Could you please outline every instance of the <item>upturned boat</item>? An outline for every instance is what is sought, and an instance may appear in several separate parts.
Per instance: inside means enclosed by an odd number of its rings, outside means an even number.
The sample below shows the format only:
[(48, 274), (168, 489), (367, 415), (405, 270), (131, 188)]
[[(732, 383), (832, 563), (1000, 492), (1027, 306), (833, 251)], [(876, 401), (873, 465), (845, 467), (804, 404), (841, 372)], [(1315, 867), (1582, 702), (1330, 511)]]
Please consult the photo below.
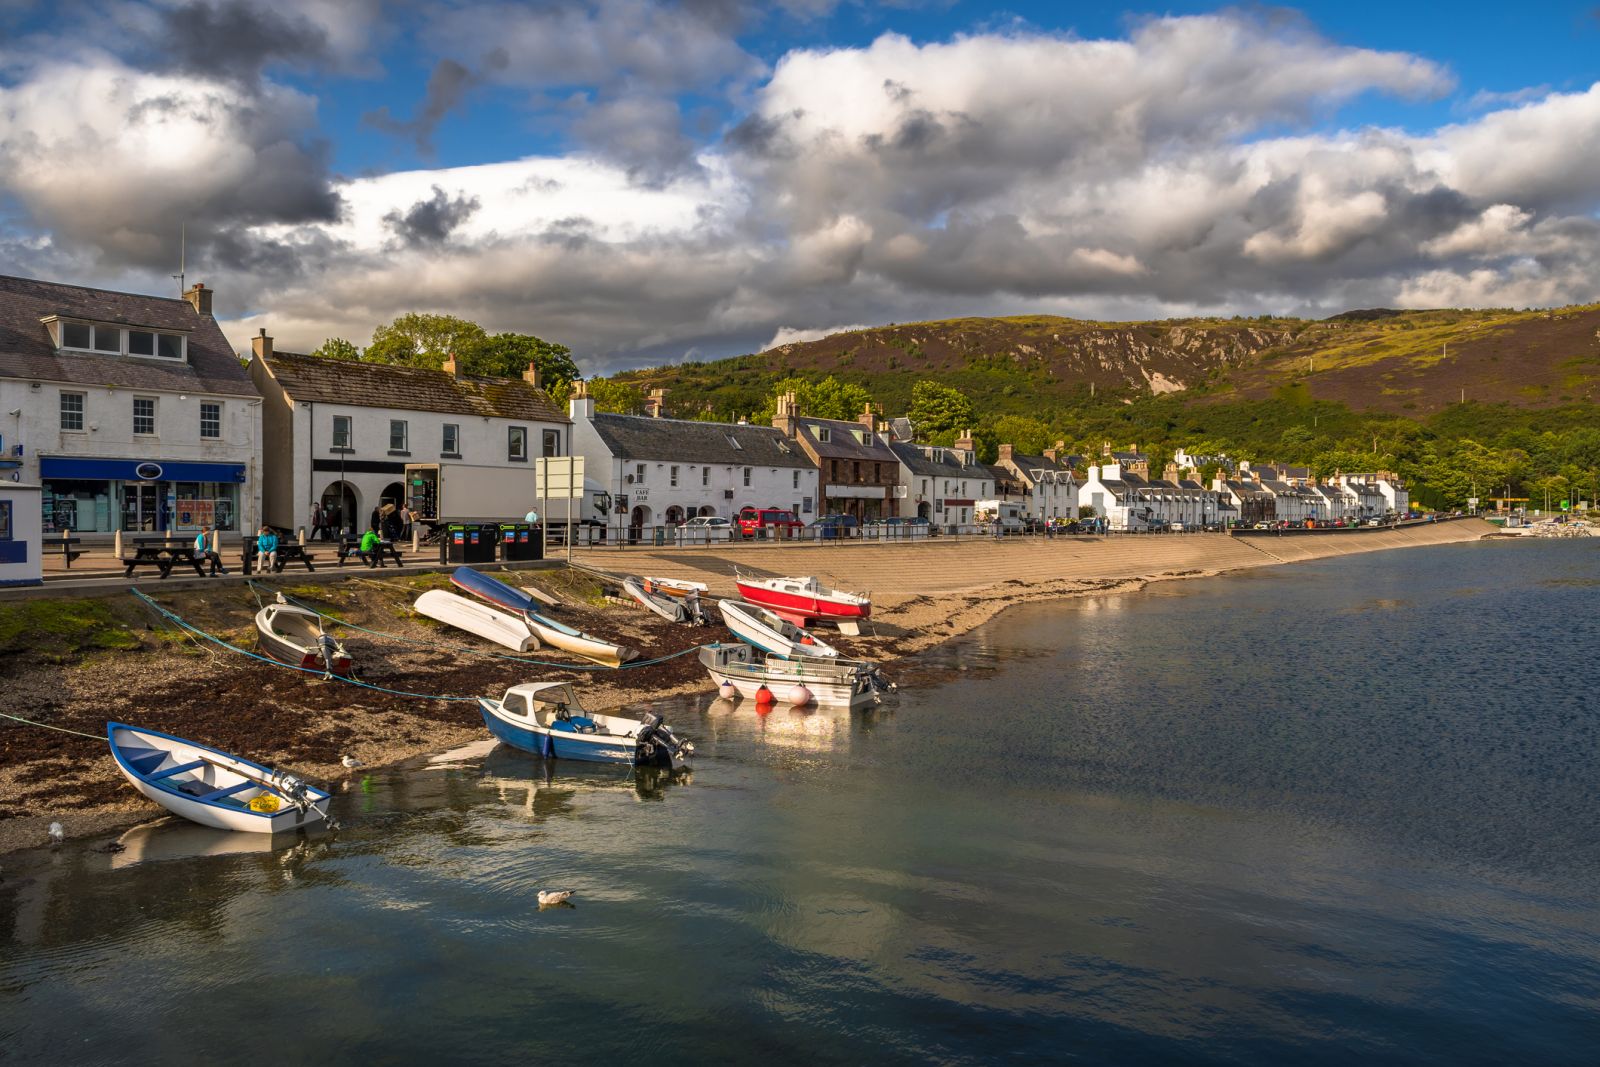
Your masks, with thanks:
[(313, 787), (288, 772), (272, 769), (209, 747), (152, 730), (112, 722), (107, 725), (108, 741), (119, 770), (140, 793), (178, 816), (218, 829), (274, 834), (324, 823), (331, 795)]
[(425, 616), (483, 638), (520, 653), (539, 648), (539, 642), (523, 618), (470, 599), (441, 590), (428, 590), (419, 596), (414, 605), (416, 611)]
[(693, 743), (676, 737), (660, 717), (648, 712), (642, 719), (586, 712), (570, 683), (526, 683), (509, 688), (499, 700), (479, 698), (478, 703), (487, 728), (496, 738), (520, 750), (545, 758), (683, 769), (693, 751)]
[(788, 659), (766, 656), (745, 643), (719, 643), (703, 646), (699, 653), (700, 661), (717, 685), (728, 682), (744, 697), (755, 698), (764, 686), (778, 703), (792, 703), (790, 692), (802, 684), (818, 704), (854, 708), (872, 706), (894, 687), (872, 662), (836, 659)]
[(304, 669), (348, 677), (352, 669), (352, 660), (340, 642), (324, 628), (321, 616), (311, 610), (286, 603), (280, 594), (277, 602), (265, 605), (255, 616), (259, 648), (271, 658)]
[(606, 665), (616, 666), (636, 658), (639, 654), (636, 650), (601, 639), (543, 615), (536, 608), (537, 602), (526, 593), (463, 565), (455, 569), (451, 576), (452, 583), (472, 595), (519, 615), (542, 643)]
[(786, 658), (838, 658), (838, 651), (812, 634), (771, 610), (741, 601), (722, 601), (720, 607), (723, 621), (738, 639), (769, 655)]
[(710, 621), (703, 610), (696, 590), (681, 590), (676, 593), (669, 593), (655, 578), (628, 576), (622, 580), (622, 587), (632, 598), (657, 615), (670, 622), (692, 623), (698, 625), (708, 625)]
[(871, 612), (870, 598), (864, 595), (840, 591), (824, 586), (814, 577), (779, 577), (760, 579), (737, 576), (736, 585), (744, 600), (768, 608), (793, 621), (802, 622), (819, 619), (840, 622), (855, 622), (869, 617)]

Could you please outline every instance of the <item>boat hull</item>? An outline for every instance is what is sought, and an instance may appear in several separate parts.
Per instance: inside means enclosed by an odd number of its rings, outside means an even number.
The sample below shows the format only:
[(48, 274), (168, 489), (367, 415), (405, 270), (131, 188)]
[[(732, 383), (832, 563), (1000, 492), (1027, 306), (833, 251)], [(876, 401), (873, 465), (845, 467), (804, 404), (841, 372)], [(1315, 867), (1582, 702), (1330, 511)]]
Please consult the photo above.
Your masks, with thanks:
[[(258, 648), (272, 659), (307, 671), (326, 672), (329, 668), (314, 640), (308, 643), (312, 629), (317, 627), (317, 617), (313, 612), (281, 604), (271, 604), (259, 611), (255, 618)], [(340, 645), (332, 660), (332, 674), (349, 678), (353, 667), (351, 658)], [(285, 624), (291, 624), (297, 632), (284, 632)]]
[(757, 663), (746, 646), (711, 645), (702, 648), (700, 658), (709, 675), (719, 686), (726, 680), (744, 697), (753, 698), (764, 685), (778, 702), (784, 701), (789, 691), (797, 685), (805, 685), (819, 705), (856, 709), (875, 705), (880, 699), (867, 665), (850, 661), (828, 661), (771, 659)]
[(721, 615), (724, 623), (736, 638), (774, 657), (828, 659), (838, 658), (838, 651), (775, 613), (758, 605), (725, 600), (721, 606)]
[(736, 586), (744, 599), (787, 616), (801, 619), (856, 620), (869, 618), (871, 609), (870, 602), (838, 599), (815, 595), (776, 590), (764, 585), (736, 580)]
[[(253, 811), (236, 799), (211, 800), (179, 791), (180, 786), (190, 781), (173, 775), (152, 780), (152, 772), (169, 761), (176, 765), (202, 759), (209, 763), (213, 772), (265, 783), (275, 774), (271, 769), (209, 747), (157, 732), (109, 722), (108, 731), (112, 754), (121, 773), (138, 792), (167, 810), (193, 822), (218, 829), (258, 833), (283, 833), (324, 823), (332, 795), (307, 787), (308, 806), (303, 810), (287, 801), (275, 812)], [(283, 798), (272, 790), (252, 788), (248, 792), (269, 792)], [(136, 760), (151, 764), (143, 769)]]
[(414, 607), (422, 615), (493, 642), (516, 652), (525, 653), (537, 647), (537, 640), (524, 620), (520, 617), (441, 590), (428, 590), (418, 597)]
[(650, 591), (640, 579), (630, 577), (625, 579), (622, 584), (625, 591), (642, 606), (667, 621), (680, 623), (690, 621), (688, 609), (683, 601)]
[(543, 644), (569, 652), (605, 665), (616, 666), (636, 658), (638, 651), (602, 640), (540, 614), (536, 609), (536, 602), (531, 596), (468, 567), (458, 567), (450, 577), (454, 585), (483, 600), (520, 615)]
[(500, 713), (498, 703), (480, 698), (478, 704), (486, 726), (491, 734), (502, 742), (521, 751), (546, 759), (629, 765), (658, 765), (680, 770), (686, 764), (681, 756), (665, 754), (664, 746), (655, 746), (658, 759), (641, 761), (637, 744), (633, 738), (602, 735), (585, 735), (545, 729), (536, 725), (511, 721)]

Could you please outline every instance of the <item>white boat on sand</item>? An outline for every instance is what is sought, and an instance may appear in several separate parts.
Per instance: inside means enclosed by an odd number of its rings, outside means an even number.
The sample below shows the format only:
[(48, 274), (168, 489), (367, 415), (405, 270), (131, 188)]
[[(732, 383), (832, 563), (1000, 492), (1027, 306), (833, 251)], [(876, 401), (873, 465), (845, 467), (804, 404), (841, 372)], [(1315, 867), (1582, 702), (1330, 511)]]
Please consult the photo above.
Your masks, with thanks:
[(603, 640), (541, 614), (537, 609), (537, 602), (526, 593), (469, 567), (461, 566), (452, 571), (451, 580), (454, 585), (492, 604), (520, 614), (534, 634), (545, 645), (561, 649), (606, 665), (615, 666), (639, 657), (637, 650)]
[(697, 590), (681, 589), (677, 592), (669, 592), (655, 578), (628, 576), (622, 579), (622, 587), (629, 596), (646, 608), (667, 621), (708, 625), (709, 621), (701, 605)]
[(441, 590), (428, 590), (418, 597), (414, 607), (420, 614), (496, 643), (516, 652), (525, 653), (540, 648), (540, 643), (522, 617), (501, 611), (482, 603)]
[(864, 661), (836, 659), (787, 659), (765, 656), (745, 643), (719, 643), (701, 647), (699, 660), (719, 687), (726, 680), (744, 697), (754, 698), (764, 686), (780, 704), (788, 701), (788, 692), (803, 684), (818, 704), (854, 708), (871, 706), (880, 700), (883, 693), (895, 689), (874, 664)]
[(198, 823), (220, 829), (264, 833), (276, 833), (323, 824), (332, 795), (311, 786), (288, 772), (271, 769), (200, 744), (155, 731), (110, 721), (107, 728), (111, 751), (120, 771), (140, 793), (170, 811)]
[(761, 651), (773, 656), (788, 658), (838, 658), (838, 651), (809, 632), (771, 610), (743, 601), (724, 600), (719, 606), (723, 620), (735, 637)]

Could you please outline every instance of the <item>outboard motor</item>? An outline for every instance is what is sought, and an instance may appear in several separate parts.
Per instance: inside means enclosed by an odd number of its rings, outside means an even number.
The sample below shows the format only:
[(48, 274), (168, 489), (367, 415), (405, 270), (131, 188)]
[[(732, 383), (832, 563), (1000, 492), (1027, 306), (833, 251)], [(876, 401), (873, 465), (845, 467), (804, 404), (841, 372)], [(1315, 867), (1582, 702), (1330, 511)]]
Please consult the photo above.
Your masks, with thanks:
[(664, 724), (660, 716), (647, 711), (641, 718), (642, 725), (637, 734), (636, 764), (659, 766), (672, 769), (677, 761), (694, 752), (692, 743), (678, 740), (669, 727)]
[(274, 770), (268, 783), (271, 788), (285, 796), (303, 814), (310, 809), (310, 799), (307, 794), (307, 786), (305, 782), (289, 772), (281, 770)]

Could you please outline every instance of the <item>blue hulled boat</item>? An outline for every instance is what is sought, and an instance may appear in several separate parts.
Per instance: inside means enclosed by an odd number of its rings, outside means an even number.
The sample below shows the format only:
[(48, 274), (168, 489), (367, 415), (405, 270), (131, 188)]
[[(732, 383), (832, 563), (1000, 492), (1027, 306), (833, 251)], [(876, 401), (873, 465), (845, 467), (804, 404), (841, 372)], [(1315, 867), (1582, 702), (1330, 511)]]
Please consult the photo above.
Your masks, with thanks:
[(509, 688), (501, 699), (479, 698), (478, 703), (488, 730), (501, 741), (520, 750), (545, 758), (682, 769), (693, 750), (692, 742), (678, 739), (657, 715), (647, 713), (643, 719), (586, 713), (569, 683), (527, 683)]

